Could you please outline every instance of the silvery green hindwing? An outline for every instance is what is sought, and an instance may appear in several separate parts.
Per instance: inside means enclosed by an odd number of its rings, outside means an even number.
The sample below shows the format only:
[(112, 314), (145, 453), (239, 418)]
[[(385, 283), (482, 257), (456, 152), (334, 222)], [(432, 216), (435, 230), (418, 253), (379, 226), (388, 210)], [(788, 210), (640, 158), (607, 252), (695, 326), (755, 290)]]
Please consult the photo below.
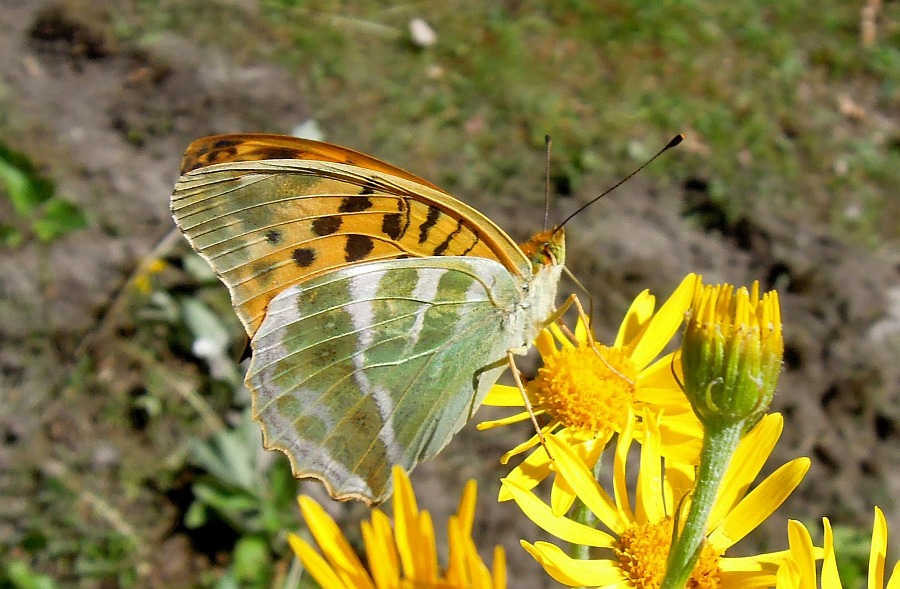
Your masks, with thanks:
[(253, 410), (263, 425), (266, 446), (286, 452), (295, 470), (323, 480), (333, 496), (358, 497), (377, 502), (390, 494), (390, 467), (397, 463), (408, 469), (439, 452), (472, 414), (505, 366), (506, 350), (529, 344), (550, 313), (561, 266), (548, 266), (533, 277), (526, 292), (502, 264), (483, 258), (433, 257), (358, 264), (285, 290), (274, 299), (253, 342), (253, 358), (246, 382), (256, 393)]

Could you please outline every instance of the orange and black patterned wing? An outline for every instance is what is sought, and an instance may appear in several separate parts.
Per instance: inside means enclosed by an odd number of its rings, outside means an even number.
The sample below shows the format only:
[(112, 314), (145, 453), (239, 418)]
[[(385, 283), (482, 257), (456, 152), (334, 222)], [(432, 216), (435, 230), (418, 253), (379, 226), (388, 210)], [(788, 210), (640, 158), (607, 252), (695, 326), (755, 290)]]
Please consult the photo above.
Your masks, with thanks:
[(280, 159), (290, 159), (339, 163), (347, 164), (403, 178), (441, 192), (446, 192), (416, 175), (367, 155), (347, 148), (327, 143), (287, 136), (271, 134), (248, 134), (219, 135), (206, 137), (193, 141), (183, 156), (180, 171), (182, 175), (194, 170), (215, 164), (244, 161), (254, 161)]
[(421, 178), (359, 152), (324, 143), (275, 135), (246, 134), (213, 136), (193, 142), (183, 158), (182, 173), (171, 201), (174, 218), (195, 249), (207, 259), (231, 292), (233, 304), (249, 336), (253, 337), (265, 314), (269, 302), (284, 288), (347, 266), (368, 261), (448, 255), (476, 256), (499, 261), (514, 277), (531, 277), (531, 266), (528, 258), (510, 237), (484, 215)]

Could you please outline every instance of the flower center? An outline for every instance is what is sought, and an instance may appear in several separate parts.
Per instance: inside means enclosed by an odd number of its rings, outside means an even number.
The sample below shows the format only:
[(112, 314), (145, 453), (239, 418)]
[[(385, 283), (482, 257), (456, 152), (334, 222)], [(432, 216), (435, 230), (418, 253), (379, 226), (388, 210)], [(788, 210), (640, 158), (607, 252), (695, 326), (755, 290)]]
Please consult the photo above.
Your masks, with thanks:
[[(635, 524), (621, 535), (614, 550), (619, 560), (620, 568), (636, 589), (656, 589), (660, 587), (665, 574), (668, 555), (672, 540), (673, 519), (669, 517), (657, 523)], [(715, 589), (719, 587), (721, 579), (721, 572), (719, 566), (719, 557), (707, 542), (701, 548), (701, 555), (686, 585), (686, 589)]]
[(536, 407), (544, 410), (564, 426), (586, 430), (597, 436), (610, 434), (612, 430), (619, 430), (624, 424), (634, 397), (637, 372), (629, 357), (621, 349), (598, 345), (594, 348), (581, 346), (564, 349), (545, 358), (543, 366), (529, 388), (536, 398), (534, 403)]

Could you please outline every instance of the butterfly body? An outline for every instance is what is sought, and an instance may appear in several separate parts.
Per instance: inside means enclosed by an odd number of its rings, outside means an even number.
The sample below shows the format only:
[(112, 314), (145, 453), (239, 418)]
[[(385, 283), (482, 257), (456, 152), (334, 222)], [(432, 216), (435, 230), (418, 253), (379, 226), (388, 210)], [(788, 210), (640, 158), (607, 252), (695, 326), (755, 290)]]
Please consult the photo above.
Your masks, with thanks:
[(564, 257), (563, 232), (544, 232), (522, 249), (484, 215), (416, 176), (364, 155), (332, 145), (278, 136), (232, 135), (200, 139), (189, 147), (171, 205), (175, 220), (196, 250), (208, 260), (231, 292), (233, 304), (251, 340), (253, 355), (245, 382), (253, 394), (253, 415), (263, 426), (264, 444), (287, 453), (296, 476), (322, 479), (333, 497), (379, 502), (390, 493), (390, 466), (400, 463), (407, 469), (440, 451), (471, 416), (505, 365), (507, 350), (528, 346), (550, 316)]

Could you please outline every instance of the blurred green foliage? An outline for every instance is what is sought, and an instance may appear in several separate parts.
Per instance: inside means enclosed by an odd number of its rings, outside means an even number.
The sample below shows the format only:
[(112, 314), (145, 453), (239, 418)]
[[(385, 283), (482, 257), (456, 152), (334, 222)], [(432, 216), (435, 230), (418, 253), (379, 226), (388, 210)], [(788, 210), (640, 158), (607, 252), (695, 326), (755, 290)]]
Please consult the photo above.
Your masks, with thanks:
[(8, 222), (0, 220), (0, 245), (8, 247), (17, 247), (31, 236), (41, 243), (49, 243), (64, 234), (87, 227), (87, 219), (80, 207), (55, 195), (55, 185), (53, 181), (41, 175), (27, 156), (10, 148), (0, 141), (0, 196), (4, 196), (10, 204), (14, 213), (15, 219)]

